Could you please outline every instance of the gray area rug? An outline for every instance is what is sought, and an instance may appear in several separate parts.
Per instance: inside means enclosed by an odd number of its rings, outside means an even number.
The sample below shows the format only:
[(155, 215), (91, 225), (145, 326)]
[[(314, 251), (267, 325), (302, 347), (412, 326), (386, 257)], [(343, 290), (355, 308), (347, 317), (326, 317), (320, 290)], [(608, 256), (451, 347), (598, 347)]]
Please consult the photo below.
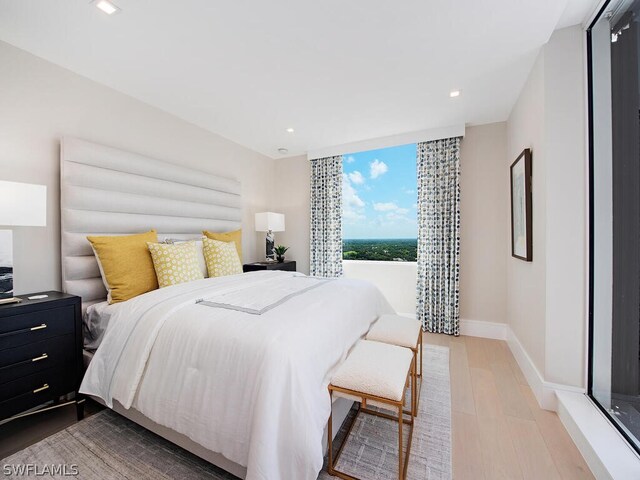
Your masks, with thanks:
[[(27, 464), (42, 469), (52, 465), (77, 465), (77, 473), (67, 467), (66, 475), (44, 475), (49, 478), (68, 478), (118, 480), (131, 479), (141, 480), (162, 479), (237, 479), (231, 475), (150, 432), (110, 410), (104, 410), (1, 461), (5, 478), (37, 477), (33, 470), (12, 474), (11, 470)], [(451, 416), (449, 362), (449, 348), (425, 344), (423, 376), (419, 413), (415, 423), (407, 479), (414, 480), (451, 479)], [(350, 434), (337, 466), (341, 470), (364, 479), (397, 479), (397, 423), (371, 415), (360, 414)], [(342, 442), (355, 413), (353, 408), (336, 438), (335, 449)], [(322, 480), (332, 479), (323, 469), (318, 478)]]

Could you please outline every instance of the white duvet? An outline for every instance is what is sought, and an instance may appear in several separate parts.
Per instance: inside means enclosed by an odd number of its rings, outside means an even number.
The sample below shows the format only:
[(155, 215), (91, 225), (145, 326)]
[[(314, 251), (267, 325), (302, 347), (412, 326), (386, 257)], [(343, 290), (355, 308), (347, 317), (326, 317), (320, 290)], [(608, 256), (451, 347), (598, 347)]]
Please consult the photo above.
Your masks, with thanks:
[(268, 295), (270, 280), (295, 279), (296, 272), (263, 271), (233, 276), (201, 280), (156, 290), (124, 302), (113, 312), (103, 339), (84, 377), (80, 392), (102, 398), (110, 406), (115, 399), (127, 408), (133, 407), (157, 423), (186, 435), (196, 442), (247, 468), (247, 479), (315, 479), (323, 464), (322, 439), (330, 408), (327, 386), (332, 371), (379, 315), (393, 311), (378, 289), (366, 282), (344, 279), (330, 281), (288, 299), (261, 315), (196, 304), (198, 300), (230, 292), (236, 299), (239, 291), (260, 289)]

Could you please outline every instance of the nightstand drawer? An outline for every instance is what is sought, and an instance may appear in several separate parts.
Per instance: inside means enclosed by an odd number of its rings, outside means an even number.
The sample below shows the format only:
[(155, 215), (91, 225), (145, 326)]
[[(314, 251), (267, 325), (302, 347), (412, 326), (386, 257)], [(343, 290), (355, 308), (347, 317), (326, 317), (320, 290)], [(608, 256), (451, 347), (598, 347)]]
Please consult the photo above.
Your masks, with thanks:
[(33, 343), (14, 348), (0, 350), (0, 384), (6, 383), (24, 376), (27, 376), (52, 367), (57, 367), (72, 370), (76, 367), (74, 361), (76, 355), (75, 348), (75, 336), (71, 334)]
[(49, 338), (75, 332), (75, 325), (73, 321), (74, 315), (74, 306), (61, 307), (34, 312), (24, 315), (16, 315), (0, 318), (0, 350), (32, 343)]
[(62, 375), (60, 369), (53, 368), (4, 384), (0, 390), (0, 418), (4, 418), (37, 406), (50, 400), (74, 390), (74, 386), (69, 383), (68, 376)]
[(296, 261), (288, 260), (283, 261), (285, 262), (257, 262), (243, 265), (243, 272), (249, 272), (265, 270), (273, 270), (292, 271), (296, 271)]
[(4, 402), (15, 398), (42, 392), (47, 392), (46, 396), (50, 397), (56, 392), (61, 391), (64, 385), (64, 394), (74, 390), (74, 386), (69, 384), (70, 375), (62, 369), (53, 367), (18, 379), (4, 384), (0, 389), (0, 406)]

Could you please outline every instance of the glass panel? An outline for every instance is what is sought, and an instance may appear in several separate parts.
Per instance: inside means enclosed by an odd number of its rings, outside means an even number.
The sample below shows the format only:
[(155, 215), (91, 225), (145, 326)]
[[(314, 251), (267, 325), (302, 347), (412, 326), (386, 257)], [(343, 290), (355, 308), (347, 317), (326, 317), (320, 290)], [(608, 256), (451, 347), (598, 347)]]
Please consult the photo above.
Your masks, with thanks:
[(591, 227), (592, 231), (592, 317), (590, 393), (636, 448), (640, 449), (640, 96), (640, 31), (638, 23), (640, 0), (610, 3), (590, 29), (591, 77), (592, 167), (591, 171), (592, 193)]
[(403, 262), (417, 262), (417, 195), (416, 144), (403, 145), (343, 155), (343, 259)]

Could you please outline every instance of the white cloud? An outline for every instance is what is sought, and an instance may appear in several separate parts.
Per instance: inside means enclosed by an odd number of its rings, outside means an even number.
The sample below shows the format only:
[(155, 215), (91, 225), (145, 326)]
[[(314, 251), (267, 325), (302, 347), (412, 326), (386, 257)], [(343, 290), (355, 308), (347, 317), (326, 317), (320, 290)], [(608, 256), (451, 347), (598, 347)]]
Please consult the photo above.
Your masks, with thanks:
[(366, 215), (352, 209), (343, 208), (343, 218), (346, 222), (355, 223), (366, 219)]
[(343, 160), (347, 163), (351, 163), (355, 162), (355, 158), (352, 156), (348, 156)]
[(398, 205), (393, 202), (374, 203), (373, 206), (374, 210), (381, 212), (393, 212), (395, 215), (402, 216), (406, 215), (410, 210), (406, 208), (399, 207)]
[(359, 196), (350, 179), (349, 175), (343, 173), (343, 219), (347, 221), (354, 222), (365, 219), (364, 211), (365, 203)]
[(348, 174), (349, 178), (351, 182), (357, 185), (360, 185), (365, 183), (365, 179), (363, 175), (358, 171), (355, 171)]
[(370, 222), (370, 228), (389, 230), (396, 232), (400, 231), (412, 233), (417, 226), (417, 219), (412, 216), (401, 215), (393, 211), (385, 213), (384, 215), (379, 215)]
[(388, 171), (388, 166), (383, 162), (377, 159), (370, 163), (370, 178), (374, 179), (382, 175)]
[(399, 208), (395, 203), (391, 202), (385, 202), (387, 203), (381, 202), (383, 203), (374, 203), (373, 206), (374, 210), (379, 211), (391, 211), (396, 210)]
[[(411, 218), (406, 216), (407, 211), (401, 212), (397, 211), (399, 212), (390, 212), (386, 214), (386, 218), (389, 220), (393, 221), (410, 222), (416, 222), (416, 218)], [(401, 210), (407, 210), (405, 209), (398, 209)]]
[(411, 189), (403, 188), (403, 192), (408, 195), (415, 195), (416, 191)]

